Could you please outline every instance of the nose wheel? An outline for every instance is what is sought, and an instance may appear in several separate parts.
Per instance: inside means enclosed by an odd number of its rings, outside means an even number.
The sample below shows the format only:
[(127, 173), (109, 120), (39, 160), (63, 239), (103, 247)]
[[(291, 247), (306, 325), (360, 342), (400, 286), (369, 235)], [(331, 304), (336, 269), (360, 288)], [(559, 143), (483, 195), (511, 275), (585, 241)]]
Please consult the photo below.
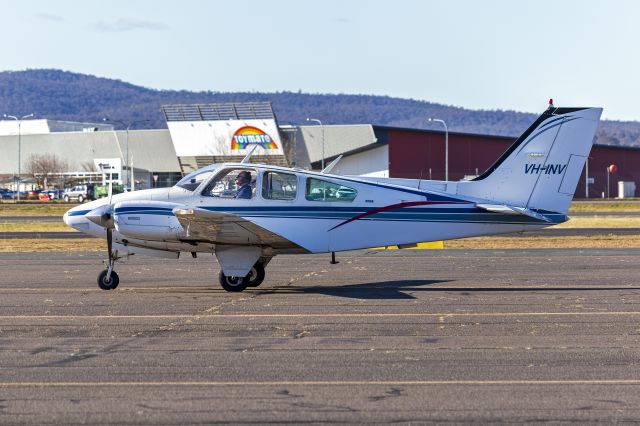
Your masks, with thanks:
[(99, 288), (103, 290), (113, 290), (118, 286), (119, 282), (119, 278), (118, 274), (114, 271), (114, 267), (115, 263), (118, 258), (118, 253), (112, 250), (112, 229), (107, 228), (107, 238), (108, 260), (107, 269), (103, 270), (98, 276), (97, 281)]
[(97, 282), (100, 289), (105, 290), (113, 290), (118, 286), (119, 282), (119, 277), (116, 272), (112, 270), (109, 273), (109, 269), (105, 269), (98, 275)]

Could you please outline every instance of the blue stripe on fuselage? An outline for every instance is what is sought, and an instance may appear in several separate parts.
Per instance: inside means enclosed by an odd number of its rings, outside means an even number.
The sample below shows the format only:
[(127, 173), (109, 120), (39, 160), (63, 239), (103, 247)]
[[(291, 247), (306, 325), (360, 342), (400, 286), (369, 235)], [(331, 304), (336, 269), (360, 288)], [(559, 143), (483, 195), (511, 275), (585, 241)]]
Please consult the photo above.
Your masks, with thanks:
[(76, 211), (71, 211), (67, 212), (68, 216), (83, 216), (90, 212), (92, 210), (78, 210)]
[[(473, 207), (469, 208), (431, 207), (423, 208), (409, 207), (394, 210), (375, 213), (370, 216), (357, 220), (394, 221), (438, 222), (506, 223), (540, 224), (545, 222), (523, 215), (503, 214)], [(333, 207), (323, 206), (317, 207), (311, 206), (307, 207), (285, 206), (276, 207), (264, 206), (239, 206), (237, 207), (201, 207), (202, 209), (214, 212), (228, 213), (247, 218), (284, 218), (323, 219), (343, 220), (376, 209), (372, 207)], [(125, 207), (116, 209), (115, 214), (161, 215), (174, 216), (172, 208), (163, 208), (139, 206), (137, 207)], [(561, 223), (566, 221), (566, 215), (544, 210), (535, 210), (547, 217), (553, 223)]]

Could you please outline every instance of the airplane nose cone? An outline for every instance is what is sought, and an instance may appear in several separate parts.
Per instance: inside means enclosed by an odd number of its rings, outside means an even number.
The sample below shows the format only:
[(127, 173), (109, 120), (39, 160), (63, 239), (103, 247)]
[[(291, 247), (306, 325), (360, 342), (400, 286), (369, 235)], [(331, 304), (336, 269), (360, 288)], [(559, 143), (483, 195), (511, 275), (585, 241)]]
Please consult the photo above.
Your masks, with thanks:
[(86, 211), (78, 208), (74, 208), (67, 211), (63, 216), (63, 220), (65, 224), (77, 230), (84, 231), (88, 229), (88, 222), (85, 217)]
[(113, 208), (111, 205), (105, 204), (90, 211), (84, 215), (85, 218), (98, 225), (102, 227), (109, 228), (114, 228), (113, 213)]

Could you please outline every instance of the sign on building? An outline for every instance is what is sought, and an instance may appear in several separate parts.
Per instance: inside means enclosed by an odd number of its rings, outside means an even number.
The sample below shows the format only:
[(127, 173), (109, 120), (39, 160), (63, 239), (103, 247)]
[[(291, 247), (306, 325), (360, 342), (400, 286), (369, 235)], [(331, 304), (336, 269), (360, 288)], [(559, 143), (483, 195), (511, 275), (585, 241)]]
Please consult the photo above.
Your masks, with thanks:
[(100, 159), (94, 159), (94, 164), (96, 169), (102, 173), (102, 179), (103, 183), (110, 180), (121, 183), (122, 167), (122, 162), (120, 158), (104, 158)]
[(176, 153), (179, 157), (194, 156), (219, 156), (244, 155), (255, 146), (258, 146), (255, 155), (284, 155), (282, 144), (274, 114), (269, 103), (250, 104), (175, 105), (163, 106), (163, 110), (175, 149)]

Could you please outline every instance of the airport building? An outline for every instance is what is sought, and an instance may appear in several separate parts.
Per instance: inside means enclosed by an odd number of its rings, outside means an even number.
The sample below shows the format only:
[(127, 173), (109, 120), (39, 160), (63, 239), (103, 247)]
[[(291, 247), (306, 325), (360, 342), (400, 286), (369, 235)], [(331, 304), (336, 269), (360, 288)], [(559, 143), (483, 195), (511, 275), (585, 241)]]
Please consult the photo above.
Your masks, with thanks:
[[(49, 120), (23, 120), (19, 128), (16, 120), (0, 121), (0, 187), (15, 189), (19, 158), (22, 189), (29, 190), (37, 185), (30, 162), (37, 157), (55, 158), (64, 166), (49, 179), (49, 185), (61, 186), (86, 182), (104, 182), (109, 180), (139, 189), (173, 185), (184, 174), (214, 162), (239, 161), (255, 146), (252, 161), (294, 167), (318, 169), (343, 155), (331, 173), (387, 177), (444, 180), (447, 173), (450, 180), (468, 179), (478, 175), (491, 166), (516, 138), (510, 137), (389, 127), (370, 124), (338, 125), (279, 125), (269, 103), (245, 103), (241, 104), (169, 105), (161, 107), (169, 128), (153, 130), (114, 130), (111, 125), (88, 123), (74, 123)], [(605, 145), (595, 145), (588, 160), (588, 175), (584, 169), (575, 198), (619, 197), (623, 185), (626, 197), (635, 195), (635, 187), (640, 186), (640, 149)], [(446, 145), (448, 145), (448, 164), (444, 164)]]

